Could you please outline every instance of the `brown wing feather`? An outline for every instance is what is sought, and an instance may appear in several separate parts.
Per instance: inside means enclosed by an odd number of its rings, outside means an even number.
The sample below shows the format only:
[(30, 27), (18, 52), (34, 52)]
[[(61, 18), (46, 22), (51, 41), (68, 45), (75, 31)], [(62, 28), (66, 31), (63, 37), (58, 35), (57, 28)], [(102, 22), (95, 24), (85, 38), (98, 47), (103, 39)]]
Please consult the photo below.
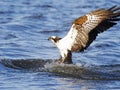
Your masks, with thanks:
[(95, 40), (97, 35), (102, 32), (108, 29), (116, 24), (115, 20), (116, 21), (119, 21), (120, 20), (119, 16), (120, 18), (120, 7), (112, 6), (114, 7), (109, 8), (108, 10), (102, 9), (97, 10), (90, 13), (84, 16), (80, 17), (74, 21), (73, 25), (74, 25), (75, 30), (79, 30), (77, 31), (78, 35), (77, 33), (74, 43), (72, 47), (72, 51), (78, 52), (76, 51), (82, 51), (88, 47), (93, 41), (94, 40)]

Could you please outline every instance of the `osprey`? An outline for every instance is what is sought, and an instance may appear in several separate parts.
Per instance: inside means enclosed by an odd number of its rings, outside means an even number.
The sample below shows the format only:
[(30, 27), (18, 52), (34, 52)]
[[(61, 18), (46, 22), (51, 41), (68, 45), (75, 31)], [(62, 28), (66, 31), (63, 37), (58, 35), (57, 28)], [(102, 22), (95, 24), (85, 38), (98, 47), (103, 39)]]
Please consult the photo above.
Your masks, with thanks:
[(77, 52), (84, 51), (84, 49), (85, 49), (95, 40), (97, 35), (100, 33), (104, 32), (105, 31), (111, 27), (117, 24), (117, 23), (115, 22), (120, 20), (120, 7), (114, 6), (108, 9), (106, 9), (102, 8), (91, 12), (87, 14), (76, 19), (73, 23), (70, 29), (70, 30), (64, 38), (60, 38), (56, 36), (53, 36), (49, 37), (49, 41), (50, 39), (56, 46), (59, 50), (60, 52), (60, 56), (61, 56), (59, 60), (59, 63), (72, 63), (72, 52)]

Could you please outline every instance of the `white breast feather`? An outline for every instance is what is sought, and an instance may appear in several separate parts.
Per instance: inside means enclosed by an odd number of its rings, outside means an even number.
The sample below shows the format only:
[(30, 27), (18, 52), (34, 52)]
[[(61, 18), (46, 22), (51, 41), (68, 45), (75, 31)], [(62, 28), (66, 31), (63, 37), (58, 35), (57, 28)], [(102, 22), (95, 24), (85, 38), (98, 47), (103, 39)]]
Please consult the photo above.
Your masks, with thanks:
[(72, 47), (74, 43), (75, 39), (77, 35), (78, 29), (77, 31), (74, 27), (74, 24), (73, 24), (70, 30), (66, 36), (57, 43), (57, 46), (60, 51), (62, 57), (64, 57), (64, 54), (67, 55), (67, 50), (71, 50)]

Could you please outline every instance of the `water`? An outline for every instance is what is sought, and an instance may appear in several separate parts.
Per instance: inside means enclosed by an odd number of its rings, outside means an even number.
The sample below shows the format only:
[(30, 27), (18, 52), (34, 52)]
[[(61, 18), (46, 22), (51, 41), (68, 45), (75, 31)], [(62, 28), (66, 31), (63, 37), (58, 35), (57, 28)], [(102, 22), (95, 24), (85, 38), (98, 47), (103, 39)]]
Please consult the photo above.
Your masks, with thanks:
[[(58, 51), (52, 43), (47, 40), (48, 37), (54, 35), (62, 37), (67, 33), (73, 21), (78, 17), (84, 14), (101, 7), (108, 8), (114, 5), (120, 5), (119, 0), (103, 0), (99, 1), (91, 0), (80, 0), (82, 1), (77, 0), (71, 1), (73, 0), (58, 0), (60, 1), (54, 0), (0, 0), (0, 38), (0, 59), (16, 59), (14, 60), (21, 59), (25, 59), (29, 61), (31, 59), (43, 59), (47, 61), (49, 59), (55, 59), (59, 57)], [(120, 32), (119, 27), (120, 29), (120, 23), (119, 23), (107, 31), (99, 35), (97, 38), (85, 52), (81, 53), (73, 53), (73, 62), (79, 64), (88, 69), (90, 65), (92, 68), (89, 74), (93, 71), (98, 71), (100, 72), (96, 75), (103, 76), (108, 80), (93, 80), (83, 79), (79, 77), (75, 78), (76, 77), (67, 76), (71, 74), (69, 71), (66, 76), (55, 74), (59, 71), (48, 72), (40, 71), (38, 68), (40, 67), (35, 67), (33, 63), (34, 70), (24, 68), (20, 69), (13, 68), (7, 67), (4, 62), (0, 64), (0, 90), (116, 90), (120, 90), (120, 83), (119, 79), (120, 73)], [(105, 75), (112, 75), (110, 79)], [(67, 70), (63, 67), (61, 67), (64, 71)], [(60, 74), (62, 72), (60, 68), (59, 70)], [(83, 75), (87, 75), (86, 71)], [(79, 74), (73, 73), (77, 76)], [(88, 75), (87, 78), (92, 77)], [(62, 73), (65, 74), (65, 72)]]

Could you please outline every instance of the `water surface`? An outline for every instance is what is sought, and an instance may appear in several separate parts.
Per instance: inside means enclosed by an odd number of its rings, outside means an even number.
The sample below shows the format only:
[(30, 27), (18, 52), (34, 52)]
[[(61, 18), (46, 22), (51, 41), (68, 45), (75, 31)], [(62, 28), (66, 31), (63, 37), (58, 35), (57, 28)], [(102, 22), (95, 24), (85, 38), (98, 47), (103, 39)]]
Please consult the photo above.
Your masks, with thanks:
[[(99, 1), (91, 0), (58, 0), (60, 1), (54, 0), (0, 0), (0, 55), (0, 59), (7, 59), (11, 60), (24, 59), (28, 60), (31, 59), (42, 59), (46, 60), (51, 59), (53, 60), (59, 57), (59, 53), (57, 49), (52, 43), (47, 40), (48, 36), (55, 35), (62, 37), (66, 35), (71, 26), (73, 21), (78, 17), (98, 8), (108, 8), (114, 5), (120, 5), (119, 0), (103, 0)], [(3, 90), (68, 90), (106, 90), (110, 90), (120, 89), (120, 83), (119, 79), (107, 80), (88, 80), (80, 78), (76, 78), (69, 76), (59, 75), (55, 73), (46, 72), (42, 72), (38, 70), (29, 70), (10, 68), (3, 65), (5, 64), (0, 64), (0, 89)], [(118, 75), (114, 77), (119, 77), (120, 73), (120, 32), (119, 27), (120, 29), (120, 23), (119, 23), (107, 31), (99, 35), (95, 41), (91, 44), (89, 48), (82, 53), (73, 53), (73, 62), (81, 65), (84, 67), (94, 66), (101, 72), (107, 74), (111, 73), (116, 75)], [(93, 67), (93, 71), (95, 71)]]

